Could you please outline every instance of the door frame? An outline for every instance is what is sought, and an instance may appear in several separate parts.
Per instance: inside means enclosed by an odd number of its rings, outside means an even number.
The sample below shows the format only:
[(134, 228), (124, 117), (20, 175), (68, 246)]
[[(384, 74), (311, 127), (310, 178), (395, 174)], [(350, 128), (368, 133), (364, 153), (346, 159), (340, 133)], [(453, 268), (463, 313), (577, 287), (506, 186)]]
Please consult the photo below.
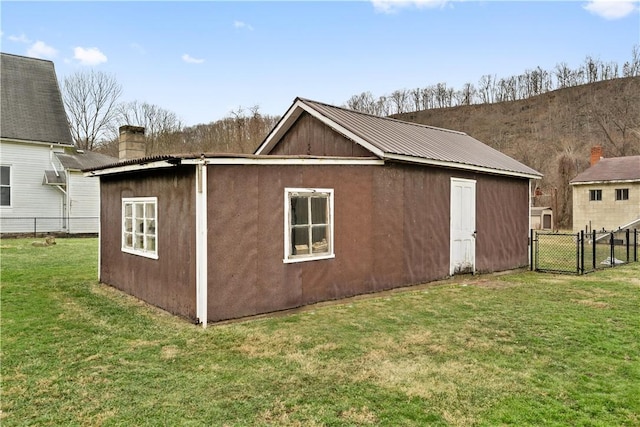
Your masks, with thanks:
[[(454, 215), (454, 210), (457, 210), (457, 205), (455, 202), (454, 195), (455, 183), (461, 183), (468, 187), (472, 188), (472, 198), (471, 203), (474, 207), (468, 210), (467, 215), (471, 212), (473, 221), (473, 230), (470, 237), (471, 237), (471, 272), (475, 275), (476, 267), (476, 238), (477, 222), (476, 213), (477, 209), (476, 198), (476, 180), (470, 179), (451, 177), (450, 182), (450, 264), (449, 270), (452, 277), (455, 274), (456, 266), (454, 262), (454, 221), (456, 218)], [(461, 216), (465, 214), (465, 212), (460, 212)]]

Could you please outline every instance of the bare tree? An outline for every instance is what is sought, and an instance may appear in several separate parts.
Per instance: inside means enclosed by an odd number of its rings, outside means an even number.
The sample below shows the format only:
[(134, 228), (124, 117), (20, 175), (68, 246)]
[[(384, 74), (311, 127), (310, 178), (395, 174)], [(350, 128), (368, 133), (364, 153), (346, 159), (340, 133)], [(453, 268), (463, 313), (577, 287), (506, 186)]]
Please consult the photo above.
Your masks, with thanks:
[(621, 92), (616, 103), (606, 102), (610, 95), (601, 93), (595, 95), (591, 101), (590, 116), (595, 122), (601, 132), (607, 152), (612, 156), (624, 156), (640, 154), (640, 105), (637, 101), (637, 93), (631, 81), (627, 81)]
[(640, 76), (640, 45), (635, 45), (632, 50), (632, 57), (631, 61), (627, 61), (623, 66), (623, 77), (627, 77)]
[(473, 84), (469, 83), (465, 83), (462, 90), (461, 91), (461, 105), (470, 105), (474, 103), (474, 99), (476, 92), (476, 90)]
[(112, 122), (117, 113), (117, 102), (122, 92), (122, 87), (116, 80), (114, 76), (98, 71), (91, 70), (87, 72), (78, 72), (64, 79), (62, 86), (62, 95), (74, 143), (79, 149), (94, 150), (101, 140), (105, 140), (111, 128)]
[(240, 107), (231, 111), (227, 117), (208, 124), (202, 124), (185, 128), (179, 132), (181, 143), (185, 152), (213, 153), (252, 153), (276, 124), (281, 117), (260, 114), (258, 105), (247, 108)]
[(422, 89), (422, 104), (425, 109), (435, 108), (435, 90), (434, 86), (429, 86)]
[(395, 113), (403, 113), (407, 111), (410, 98), (410, 93), (405, 89), (400, 90), (396, 90), (391, 94), (390, 99), (394, 107)]
[(486, 104), (493, 103), (494, 99), (494, 92), (495, 80), (494, 76), (490, 75), (483, 75), (480, 80), (478, 86), (478, 91), (480, 98), (481, 102)]
[(357, 111), (370, 114), (378, 114), (376, 106), (376, 101), (371, 93), (367, 91), (360, 94), (353, 96), (346, 102), (347, 108)]
[(418, 88), (417, 88), (410, 90), (412, 105), (412, 111), (419, 111), (423, 109), (424, 109), (422, 102), (422, 89)]
[(587, 56), (585, 60), (585, 68), (587, 80), (587, 83), (593, 83), (599, 81), (599, 77), (600, 61), (591, 57), (592, 56)]
[(562, 63), (556, 64), (555, 71), (556, 80), (558, 88), (564, 88), (570, 86), (570, 80), (571, 70), (566, 62), (560, 62)]
[(125, 125), (141, 126), (145, 128), (146, 150), (146, 155), (159, 154), (174, 151), (178, 148), (179, 144), (178, 133), (181, 129), (182, 125), (176, 114), (170, 111), (155, 105), (144, 102), (132, 101), (134, 102), (122, 103), (117, 106), (117, 122), (118, 126)]

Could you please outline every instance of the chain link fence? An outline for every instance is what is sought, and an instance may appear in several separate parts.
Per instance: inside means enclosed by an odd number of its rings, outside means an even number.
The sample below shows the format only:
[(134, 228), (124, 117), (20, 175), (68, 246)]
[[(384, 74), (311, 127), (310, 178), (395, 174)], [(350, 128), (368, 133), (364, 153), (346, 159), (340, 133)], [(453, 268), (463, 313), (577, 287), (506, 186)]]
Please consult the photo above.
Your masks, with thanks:
[(537, 271), (563, 273), (582, 274), (592, 272), (598, 269), (613, 267), (631, 262), (637, 262), (639, 255), (639, 239), (640, 231), (635, 229), (610, 232), (603, 231), (587, 233), (583, 231), (576, 233), (557, 233), (531, 230), (531, 257), (530, 262), (531, 270)]
[(38, 236), (45, 234), (97, 234), (99, 230), (99, 217), (93, 217), (0, 217), (0, 234), (4, 237), (26, 235)]

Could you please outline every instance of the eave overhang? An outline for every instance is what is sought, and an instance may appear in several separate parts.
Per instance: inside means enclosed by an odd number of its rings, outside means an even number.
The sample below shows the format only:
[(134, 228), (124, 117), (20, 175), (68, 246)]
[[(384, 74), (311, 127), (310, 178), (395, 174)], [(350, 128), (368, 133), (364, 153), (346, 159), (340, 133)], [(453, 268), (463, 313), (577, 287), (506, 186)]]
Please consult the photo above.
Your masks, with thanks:
[(629, 184), (640, 183), (640, 179), (633, 179), (629, 180), (599, 180), (587, 181), (569, 182), (569, 185), (595, 185), (618, 184)]
[(147, 170), (176, 167), (182, 165), (292, 165), (322, 166), (333, 165), (357, 165), (362, 166), (383, 165), (385, 161), (375, 158), (347, 158), (325, 157), (279, 157), (273, 156), (251, 157), (194, 157), (182, 158), (178, 157), (150, 162), (135, 164), (116, 165), (101, 169), (84, 171), (84, 176), (101, 176), (135, 172)]
[(0, 140), (2, 142), (14, 143), (25, 144), (31, 144), (35, 145), (52, 146), (50, 145), (61, 147), (73, 147), (73, 143), (52, 142), (40, 141), (26, 140), (11, 138), (1, 137)]
[(459, 170), (478, 172), (490, 174), (515, 177), (531, 179), (540, 179), (544, 176), (541, 174), (530, 174), (505, 170), (484, 167), (460, 163), (436, 160), (410, 156), (395, 154), (385, 154), (384, 158), (388, 160), (416, 164), (421, 164)]

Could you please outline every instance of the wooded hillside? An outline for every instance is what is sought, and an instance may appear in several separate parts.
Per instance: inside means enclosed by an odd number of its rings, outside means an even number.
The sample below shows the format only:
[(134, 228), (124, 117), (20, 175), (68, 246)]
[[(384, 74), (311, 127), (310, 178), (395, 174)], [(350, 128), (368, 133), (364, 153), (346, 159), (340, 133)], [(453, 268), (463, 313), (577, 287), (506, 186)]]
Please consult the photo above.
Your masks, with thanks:
[[(568, 182), (580, 172), (589, 167), (590, 148), (600, 144), (604, 149), (605, 158), (640, 154), (640, 76), (606, 80), (547, 92), (527, 99), (494, 103), (465, 105), (447, 108), (435, 108), (390, 116), (403, 120), (462, 131), (541, 172), (545, 177), (538, 183), (543, 195), (534, 199), (536, 206), (549, 206), (555, 209), (558, 225), (563, 228), (571, 226), (571, 194)], [(164, 130), (147, 133), (147, 155), (194, 152), (201, 153), (252, 153), (278, 121), (278, 116), (262, 115), (255, 106), (248, 110), (239, 109), (229, 117), (214, 122), (176, 130)], [(118, 156), (117, 138), (99, 146), (99, 151)]]
[[(591, 147), (598, 145), (603, 146), (605, 158), (640, 154), (640, 77), (628, 77), (609, 80), (557, 90), (523, 100), (435, 109), (392, 115), (398, 119), (462, 131), (543, 173), (544, 177), (539, 184), (544, 196), (536, 198), (536, 205), (556, 207), (556, 218), (561, 227), (569, 227), (571, 223), (571, 196), (568, 182), (576, 175), (588, 167)], [(554, 189), (557, 189), (557, 207), (554, 196)]]

